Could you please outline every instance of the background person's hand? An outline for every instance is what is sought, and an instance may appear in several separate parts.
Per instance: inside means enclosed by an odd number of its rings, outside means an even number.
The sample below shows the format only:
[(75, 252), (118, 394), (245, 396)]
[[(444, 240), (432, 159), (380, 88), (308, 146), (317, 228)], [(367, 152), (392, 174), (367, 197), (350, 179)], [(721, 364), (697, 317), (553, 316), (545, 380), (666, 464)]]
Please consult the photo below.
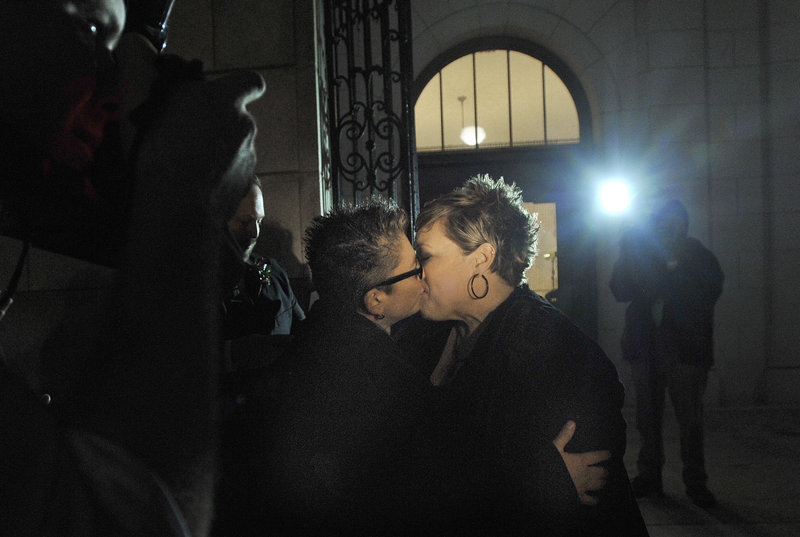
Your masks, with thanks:
[(599, 491), (605, 486), (608, 473), (606, 469), (601, 466), (594, 466), (612, 457), (608, 450), (579, 453), (570, 453), (565, 451), (566, 446), (572, 438), (576, 429), (576, 423), (570, 420), (563, 427), (553, 442), (563, 460), (573, 482), (581, 503), (585, 505), (594, 505), (598, 504), (598, 498), (588, 493), (592, 491)]

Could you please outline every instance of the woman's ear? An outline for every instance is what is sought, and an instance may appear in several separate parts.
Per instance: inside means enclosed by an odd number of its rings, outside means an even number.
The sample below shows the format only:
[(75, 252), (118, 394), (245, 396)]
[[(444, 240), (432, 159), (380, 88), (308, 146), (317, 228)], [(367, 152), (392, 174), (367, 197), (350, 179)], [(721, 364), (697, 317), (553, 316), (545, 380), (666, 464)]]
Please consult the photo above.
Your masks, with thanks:
[(475, 268), (480, 272), (488, 272), (494, 261), (496, 254), (495, 248), (491, 243), (485, 242), (478, 247), (473, 253), (475, 256)]
[(384, 307), (383, 300), (383, 293), (376, 288), (371, 288), (365, 295), (363, 301), (364, 307), (369, 314), (373, 316), (382, 315)]

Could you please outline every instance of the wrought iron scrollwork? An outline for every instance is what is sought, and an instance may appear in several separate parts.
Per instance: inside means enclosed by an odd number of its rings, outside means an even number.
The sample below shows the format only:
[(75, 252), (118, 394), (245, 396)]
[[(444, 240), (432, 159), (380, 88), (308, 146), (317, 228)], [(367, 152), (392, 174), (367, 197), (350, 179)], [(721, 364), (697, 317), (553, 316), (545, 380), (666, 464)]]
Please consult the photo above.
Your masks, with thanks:
[(345, 200), (355, 202), (366, 196), (378, 194), (394, 198), (415, 216), (418, 206), (416, 163), (413, 153), (413, 121), (410, 103), (411, 62), (410, 37), (410, 9), (408, 0), (326, 0), (326, 57), (328, 72), (328, 100), (331, 154), (331, 172), (334, 201)]

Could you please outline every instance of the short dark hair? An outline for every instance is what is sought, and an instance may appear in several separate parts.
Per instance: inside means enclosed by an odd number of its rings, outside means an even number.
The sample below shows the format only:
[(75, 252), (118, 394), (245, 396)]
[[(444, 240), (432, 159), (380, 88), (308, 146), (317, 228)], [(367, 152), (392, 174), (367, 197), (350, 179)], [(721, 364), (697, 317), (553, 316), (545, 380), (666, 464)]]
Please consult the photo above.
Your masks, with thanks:
[(339, 205), (326, 214), (315, 218), (305, 232), (305, 256), (311, 271), (312, 281), (320, 297), (334, 301), (353, 311), (364, 310), (363, 297), (368, 290), (387, 278), (399, 261), (399, 253), (395, 247), (396, 240), (405, 233), (408, 225), (408, 216), (394, 201), (375, 196), (355, 205), (346, 203)]
[(417, 220), (417, 230), (424, 230), (438, 221), (443, 222), (445, 234), (467, 254), (474, 252), (482, 243), (490, 243), (496, 248), (496, 254), (491, 269), (512, 286), (518, 286), (524, 279), (524, 274), (535, 257), (539, 227), (536, 216), (527, 212), (522, 204), (522, 191), (514, 184), (506, 184), (502, 177), (496, 181), (487, 175), (478, 175), (467, 180), (464, 185), (426, 204)]

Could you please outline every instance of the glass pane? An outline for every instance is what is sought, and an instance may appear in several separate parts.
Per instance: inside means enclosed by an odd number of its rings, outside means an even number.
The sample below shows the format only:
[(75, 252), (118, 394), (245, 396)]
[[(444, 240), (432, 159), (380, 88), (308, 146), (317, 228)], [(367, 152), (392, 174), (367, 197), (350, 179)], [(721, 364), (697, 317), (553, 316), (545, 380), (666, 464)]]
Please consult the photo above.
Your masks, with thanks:
[(532, 265), (526, 273), (526, 278), (530, 288), (543, 297), (559, 287), (558, 276), (558, 258), (557, 253), (558, 247), (557, 230), (556, 203), (538, 203), (526, 202), (522, 204), (528, 212), (537, 215), (540, 226), (538, 237), (538, 253)]
[(415, 107), (415, 131), (417, 151), (442, 151), (440, 93), (440, 74), (437, 73), (428, 83), (418, 98)]
[[(417, 149), (421, 151), (466, 149), (478, 145), (484, 147), (521, 146), (530, 145), (579, 143), (580, 131), (576, 106), (568, 89), (561, 79), (538, 59), (516, 51), (494, 50), (474, 53), (474, 63), (477, 73), (473, 78), (473, 54), (466, 55), (448, 65), (428, 83), (419, 98), (415, 108)], [(477, 90), (477, 113), (479, 128), (475, 129), (475, 90)], [(509, 71), (510, 75), (510, 111), (509, 106)], [(441, 100), (439, 90), (439, 79), (441, 79)]]
[(578, 143), (580, 139), (578, 116), (574, 101), (569, 91), (563, 82), (549, 67), (545, 67), (545, 80), (547, 123), (547, 144), (559, 144)]
[(462, 128), (467, 125), (474, 125), (473, 65), (471, 54), (453, 61), (441, 71), (442, 81), (442, 105), (444, 120), (444, 135), (445, 149), (466, 149), (470, 147), (463, 142), (460, 137)]
[(481, 52), (475, 54), (476, 87), (478, 112), (477, 113), (478, 125), (485, 131), (485, 138), (479, 145), (485, 147), (509, 146), (508, 70), (507, 50), (494, 50)]
[(540, 144), (544, 143), (544, 110), (542, 78), (542, 65), (540, 61), (530, 56), (511, 50), (510, 55), (511, 87), (511, 103), (513, 146), (521, 145)]

